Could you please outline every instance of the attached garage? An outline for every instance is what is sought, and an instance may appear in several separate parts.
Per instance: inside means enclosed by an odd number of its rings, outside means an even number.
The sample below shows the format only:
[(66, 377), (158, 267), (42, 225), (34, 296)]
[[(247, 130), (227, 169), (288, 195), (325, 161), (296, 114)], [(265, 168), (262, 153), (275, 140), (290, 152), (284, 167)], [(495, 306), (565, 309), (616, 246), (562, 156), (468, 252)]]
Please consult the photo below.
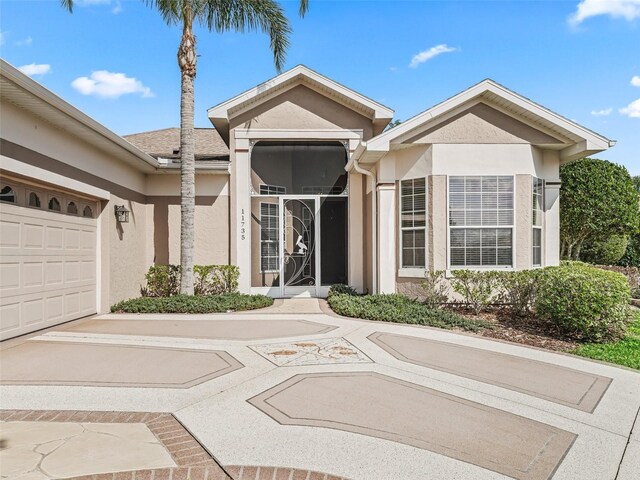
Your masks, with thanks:
[(31, 183), (23, 183), (4, 176), (0, 182), (0, 341), (96, 313), (97, 243), (97, 221), (98, 205), (95, 200)]

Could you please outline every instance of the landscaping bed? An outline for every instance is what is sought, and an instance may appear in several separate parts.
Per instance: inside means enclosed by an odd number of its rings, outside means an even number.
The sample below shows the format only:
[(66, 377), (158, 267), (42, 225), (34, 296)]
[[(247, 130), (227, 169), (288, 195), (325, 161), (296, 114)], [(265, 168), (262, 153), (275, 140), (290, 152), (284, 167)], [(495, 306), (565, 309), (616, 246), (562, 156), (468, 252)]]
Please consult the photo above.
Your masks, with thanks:
[(176, 295), (168, 297), (144, 297), (122, 301), (111, 307), (111, 312), (116, 313), (178, 313), (195, 314), (218, 313), (252, 310), (267, 307), (273, 305), (273, 298), (261, 295), (248, 295), (237, 293), (228, 293), (219, 295), (199, 295), (195, 296), (181, 295)]

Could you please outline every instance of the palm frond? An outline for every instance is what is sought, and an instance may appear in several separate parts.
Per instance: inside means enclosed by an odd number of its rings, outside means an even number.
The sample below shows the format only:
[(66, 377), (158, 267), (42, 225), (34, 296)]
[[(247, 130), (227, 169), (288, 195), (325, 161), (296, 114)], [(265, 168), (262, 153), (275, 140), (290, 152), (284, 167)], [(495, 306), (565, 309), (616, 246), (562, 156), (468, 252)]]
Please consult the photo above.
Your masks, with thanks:
[(215, 30), (219, 32), (234, 31), (242, 32), (249, 31), (261, 31), (268, 34), (270, 38), (270, 48), (273, 54), (276, 68), (279, 73), (284, 65), (291, 28), (282, 8), (279, 3), (273, 0), (206, 0), (206, 4), (203, 9), (198, 11), (196, 18), (203, 23), (211, 30)]
[(73, 9), (73, 0), (60, 0), (60, 2), (61, 6), (67, 10), (71, 13), (72, 13)]
[(300, 17), (304, 18), (305, 15), (308, 10), (309, 6), (308, 5), (308, 0), (300, 0), (299, 11), (299, 13)]

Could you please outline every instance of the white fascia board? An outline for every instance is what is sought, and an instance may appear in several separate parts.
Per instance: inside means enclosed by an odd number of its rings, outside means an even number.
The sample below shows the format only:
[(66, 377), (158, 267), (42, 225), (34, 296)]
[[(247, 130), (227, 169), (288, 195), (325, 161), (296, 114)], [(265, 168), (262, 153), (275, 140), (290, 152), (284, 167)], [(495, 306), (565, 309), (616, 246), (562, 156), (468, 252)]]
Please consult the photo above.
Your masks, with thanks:
[(35, 81), (4, 60), (0, 58), (0, 71), (2, 76), (22, 89), (38, 100), (44, 102), (93, 131), (95, 134), (100, 135), (139, 159), (154, 168), (158, 168), (158, 162), (151, 156), (140, 150), (127, 141), (58, 96)]
[(213, 120), (229, 120), (228, 111), (251, 99), (291, 80), (298, 76), (302, 76), (314, 81), (339, 94), (374, 111), (374, 118), (379, 118), (392, 119), (394, 111), (393, 110), (358, 93), (302, 65), (299, 65), (295, 67), (220, 104), (208, 109), (208, 117)]
[(487, 79), (421, 113), (393, 128), (373, 138), (368, 141), (368, 148), (374, 150), (388, 150), (393, 141), (414, 130), (419, 128), (426, 123), (480, 96), (486, 92), (492, 93), (519, 107), (527, 110), (539, 117), (556, 125), (561, 128), (582, 138), (604, 150), (612, 146), (614, 142), (571, 121), (523, 97), (491, 80)]

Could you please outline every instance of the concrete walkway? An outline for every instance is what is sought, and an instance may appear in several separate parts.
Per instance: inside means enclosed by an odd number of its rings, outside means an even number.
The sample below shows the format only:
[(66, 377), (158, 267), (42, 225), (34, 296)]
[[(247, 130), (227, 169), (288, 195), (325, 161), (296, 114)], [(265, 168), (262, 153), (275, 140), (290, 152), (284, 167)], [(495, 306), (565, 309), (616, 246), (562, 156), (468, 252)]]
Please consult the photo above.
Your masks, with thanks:
[[(127, 478), (337, 479), (342, 478), (371, 480), (443, 478), (470, 479), (631, 479), (640, 478), (640, 373), (578, 358), (436, 329), (347, 319), (331, 315), (315, 300), (282, 301), (268, 309), (246, 313), (211, 315), (107, 315), (64, 325), (39, 335), (0, 345), (0, 435), (5, 447), (0, 452), (1, 478), (65, 478), (128, 471)], [(118, 453), (126, 436), (133, 459)], [(51, 439), (35, 438), (33, 432), (52, 430)]]

